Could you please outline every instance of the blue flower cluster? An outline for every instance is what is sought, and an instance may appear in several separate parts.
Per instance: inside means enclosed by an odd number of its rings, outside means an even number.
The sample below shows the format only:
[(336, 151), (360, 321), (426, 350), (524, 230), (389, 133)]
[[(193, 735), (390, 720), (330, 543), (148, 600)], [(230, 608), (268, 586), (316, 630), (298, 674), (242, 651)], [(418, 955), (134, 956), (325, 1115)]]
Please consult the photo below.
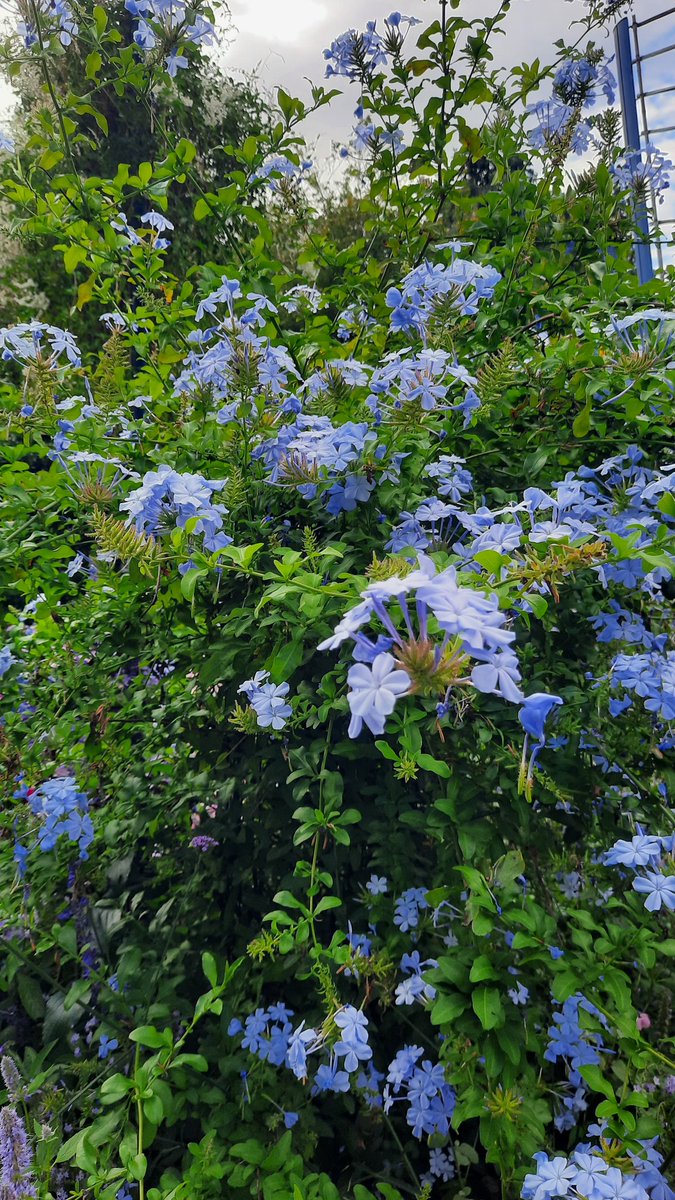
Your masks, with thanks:
[(642, 699), (646, 710), (667, 721), (675, 720), (675, 651), (660, 652), (655, 651), (644, 654), (619, 654), (613, 659), (610, 669), (611, 690), (620, 692), (618, 698), (610, 699), (609, 706), (611, 714), (615, 716), (632, 707), (633, 701), (628, 693), (633, 693)]
[[(473, 415), (480, 407), (480, 398), (472, 385), (477, 381), (453, 354), (438, 349), (423, 349), (418, 353), (412, 353), (408, 350), (389, 354), (381, 365), (373, 370), (369, 381), (370, 393), (365, 401), (379, 427), (384, 420), (399, 420), (408, 413), (455, 412), (463, 415), (465, 428), (471, 422)], [(465, 388), (462, 398), (458, 400), (448, 393), (459, 385)]]
[[(265, 1009), (260, 1008), (248, 1016), (243, 1024), (236, 1018), (231, 1021), (227, 1031), (231, 1037), (243, 1033), (241, 1046), (264, 1061), (290, 1069), (298, 1080), (307, 1081), (310, 1072), (309, 1056), (321, 1051), (328, 1051), (328, 1059), (317, 1066), (312, 1079), (312, 1095), (324, 1092), (348, 1092), (352, 1086), (361, 1087), (365, 1084), (356, 1077), (372, 1057), (372, 1050), (368, 1042), (368, 1021), (363, 1013), (350, 1004), (342, 1007), (320, 1028), (308, 1028), (303, 1021), (295, 1030), (290, 1020), (294, 1013), (282, 1003), (276, 1003)], [(373, 1091), (375, 1082), (369, 1074), (366, 1082), (368, 1091)]]
[(72, 8), (65, 0), (35, 0), (32, 10), (28, 16), (17, 23), (17, 30), (27, 50), (38, 44), (41, 36), (43, 43), (48, 43), (51, 36), (56, 33), (62, 46), (69, 46), (79, 31)]
[(502, 275), (495, 268), (455, 256), (454, 249), (451, 264), (435, 264), (425, 261), (406, 275), (399, 287), (390, 287), (386, 294), (386, 304), (392, 309), (391, 322), (392, 330), (401, 332), (414, 331), (424, 334), (426, 326), (441, 299), (448, 300), (462, 316), (476, 316), (481, 300), (491, 300)]
[(290, 690), (287, 681), (277, 685), (267, 682), (269, 675), (269, 671), (261, 670), (256, 673), (254, 677), (243, 682), (238, 688), (238, 692), (244, 694), (255, 712), (258, 726), (262, 728), (270, 728), (277, 731), (284, 728), (288, 719), (292, 714), (292, 707), (284, 700)]
[(271, 191), (279, 191), (279, 180), (290, 180), (302, 178), (311, 168), (313, 164), (310, 160), (303, 160), (298, 164), (285, 155), (272, 155), (252, 174), (252, 181), (266, 181)]
[(659, 911), (662, 907), (675, 912), (675, 835), (653, 837), (641, 831), (629, 840), (619, 839), (610, 850), (605, 853), (603, 861), (608, 866), (624, 866), (636, 872), (632, 885), (634, 890), (645, 896), (644, 906), (649, 912)]
[(456, 1104), (456, 1097), (453, 1089), (446, 1081), (443, 1066), (423, 1057), (424, 1051), (420, 1046), (410, 1045), (402, 1048), (389, 1065), (383, 1096), (385, 1113), (389, 1113), (396, 1103), (406, 1104), (406, 1120), (416, 1138), (437, 1134), (448, 1135), (450, 1123)]
[[(410, 691), (443, 697), (439, 711), (448, 705), (453, 690), (470, 687), (517, 703), (523, 700), (517, 656), (510, 647), (516, 635), (505, 628), (506, 614), (500, 610), (496, 595), (460, 585), (453, 566), (437, 574), (433, 561), (420, 555), (419, 567), (408, 575), (370, 584), (361, 594), (361, 602), (345, 614), (332, 635), (317, 648), (337, 650), (345, 640), (353, 640), (356, 663), (348, 672), (351, 738), (359, 736), (364, 722), (374, 735), (382, 734), (387, 716), (392, 713), (397, 699)], [(374, 640), (366, 636), (362, 628), (375, 618), (381, 627)], [(403, 629), (399, 629), (387, 606), (396, 600)], [(407, 601), (412, 594), (416, 603), (413, 613)]]
[(639, 199), (644, 199), (651, 191), (662, 203), (665, 191), (670, 187), (670, 174), (673, 169), (673, 162), (651, 142), (646, 142), (640, 150), (630, 150), (612, 166), (612, 172), (623, 190), (634, 193)]
[(81, 363), (81, 354), (74, 337), (71, 333), (54, 326), (34, 320), (26, 323), (18, 323), (8, 328), (0, 328), (0, 350), (4, 361), (15, 360), (29, 365), (38, 364), (52, 368), (61, 365), (62, 356), (70, 366), (79, 367)]
[(385, 21), (385, 36), (378, 34), (375, 20), (368, 21), (363, 32), (350, 29), (338, 36), (324, 52), (324, 57), (327, 62), (326, 77), (344, 76), (352, 81), (362, 80), (387, 61), (387, 56), (394, 44), (398, 50), (402, 42), (402, 30), (420, 23), (418, 19), (393, 11)]
[(521, 1193), (522, 1200), (548, 1200), (552, 1197), (583, 1197), (587, 1200), (675, 1200), (675, 1194), (660, 1169), (664, 1161), (663, 1157), (655, 1148), (655, 1141), (641, 1141), (643, 1156), (633, 1150), (627, 1151), (633, 1169), (611, 1165), (604, 1156), (603, 1127), (596, 1125), (589, 1129), (597, 1141), (580, 1144), (570, 1156), (558, 1155), (552, 1158), (543, 1151), (535, 1155), (536, 1170), (525, 1177)]
[(146, 54), (167, 43), (172, 47), (164, 59), (167, 72), (173, 79), (179, 70), (189, 67), (189, 60), (182, 51), (187, 42), (199, 47), (211, 45), (215, 40), (215, 26), (202, 13), (196, 12), (193, 7), (178, 0), (125, 0), (125, 8), (137, 21), (133, 37), (134, 43)]
[(0, 648), (0, 678), (8, 672), (16, 660), (9, 645), (5, 645)]
[(223, 517), (228, 511), (224, 505), (212, 503), (213, 494), (224, 489), (227, 480), (208, 481), (199, 474), (180, 473), (166, 465), (160, 465), (156, 471), (149, 471), (144, 475), (140, 486), (121, 502), (120, 508), (128, 513), (127, 524), (133, 525), (137, 532), (157, 538), (177, 527), (188, 531), (192, 535), (203, 534), (203, 549), (212, 553), (223, 550), (233, 539), (222, 532)]
[(33, 814), (41, 818), (42, 823), (39, 831), (37, 844), (42, 851), (50, 851), (56, 846), (58, 839), (62, 836), (79, 845), (81, 859), (88, 859), (88, 848), (93, 840), (94, 834), (93, 826), (88, 812), (89, 806), (86, 794), (78, 791), (76, 782), (71, 776), (46, 781), (37, 787), (29, 796), (30, 807)]
[(615, 600), (609, 600), (609, 611), (602, 611), (588, 618), (597, 633), (598, 643), (618, 641), (633, 645), (641, 645), (650, 650), (663, 651), (667, 641), (667, 634), (656, 635), (647, 629), (640, 615), (624, 608)]
[(548, 1030), (550, 1041), (543, 1055), (548, 1062), (555, 1062), (562, 1058), (568, 1061), (570, 1069), (570, 1081), (576, 1086), (583, 1086), (583, 1079), (578, 1073), (580, 1067), (587, 1065), (598, 1065), (601, 1060), (599, 1052), (603, 1047), (603, 1039), (599, 1031), (582, 1027), (581, 1014), (585, 1011), (597, 1024), (606, 1025), (605, 1019), (596, 1007), (581, 994), (577, 993), (565, 1001), (560, 1012), (553, 1013), (554, 1024)]
[(553, 90), (563, 103), (575, 107), (582, 106), (586, 108), (594, 107), (602, 93), (608, 105), (612, 105), (615, 101), (616, 80), (606, 64), (602, 62), (592, 62), (584, 57), (567, 61), (559, 68), (553, 79)]
[(266, 440), (254, 453), (254, 457), (264, 461), (268, 469), (267, 481), (278, 487), (293, 486), (306, 499), (312, 499), (321, 491), (327, 512), (335, 516), (342, 512), (353, 512), (358, 504), (367, 502), (377, 483), (390, 479), (398, 473), (398, 463), (386, 465), (382, 461), (385, 449), (377, 446), (377, 434), (364, 422), (349, 422), (335, 428), (327, 417), (308, 416), (300, 414), (292, 424), (286, 425), (275, 438)]
[(397, 1006), (408, 1006), (413, 1004), (417, 1001), (421, 1004), (432, 1001), (436, 995), (436, 989), (423, 979), (423, 972), (438, 967), (438, 961), (432, 958), (421, 959), (419, 951), (415, 950), (411, 954), (406, 953), (401, 957), (400, 966), (404, 978), (397, 986), (395, 990), (396, 1002)]
[(568, 150), (579, 155), (585, 153), (590, 144), (592, 131), (588, 123), (578, 120), (578, 109), (555, 98), (538, 101), (528, 106), (528, 112), (533, 114), (537, 120), (537, 124), (529, 133), (529, 139), (534, 148), (543, 152), (550, 152), (560, 149)]

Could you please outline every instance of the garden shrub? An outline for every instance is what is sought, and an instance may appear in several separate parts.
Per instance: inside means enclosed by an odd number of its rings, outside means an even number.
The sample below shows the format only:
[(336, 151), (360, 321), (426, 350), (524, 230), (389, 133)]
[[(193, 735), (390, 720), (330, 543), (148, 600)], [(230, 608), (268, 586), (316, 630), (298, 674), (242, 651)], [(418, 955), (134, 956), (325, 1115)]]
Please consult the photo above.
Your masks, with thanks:
[[(337, 37), (325, 54), (329, 88), (313, 86), (308, 105), (280, 90), (272, 123), (226, 150), (233, 165), (211, 192), (192, 169), (196, 147), (183, 137), (159, 160), (116, 164), (109, 177), (85, 174), (76, 147), (103, 126), (98, 91), (136, 99), (166, 88), (214, 35), (210, 10), (162, 0), (127, 0), (128, 25), (58, 0), (33, 1), (8, 52), (44, 75), (44, 102), (31, 116), (29, 165), (5, 138), (3, 203), (12, 208), (17, 236), (42, 238), (74, 280), (69, 326), (22, 319), (1, 329), (5, 433), (2, 451), (2, 897), (0, 1189), (4, 1198), (137, 1200), (491, 1197), (673, 1198), (675, 824), (673, 818), (675, 462), (673, 445), (672, 272), (640, 288), (633, 272), (634, 208), (668, 185), (668, 163), (621, 145), (612, 74), (598, 41), (622, 6), (594, 3), (553, 65), (494, 72), (491, 45), (508, 10), (470, 24), (444, 0), (427, 28), (400, 14)], [(361, 175), (352, 243), (311, 207), (312, 164), (300, 130), (307, 112), (331, 103), (335, 84), (354, 90), (357, 128), (343, 155)], [(172, 267), (172, 195), (187, 182), (196, 191), (194, 249)], [(197, 252), (202, 219), (222, 234), (223, 261), (204, 261)], [(80, 81), (65, 98), (50, 85), (65, 56)], [(587, 153), (593, 164), (573, 174), (572, 152)]]

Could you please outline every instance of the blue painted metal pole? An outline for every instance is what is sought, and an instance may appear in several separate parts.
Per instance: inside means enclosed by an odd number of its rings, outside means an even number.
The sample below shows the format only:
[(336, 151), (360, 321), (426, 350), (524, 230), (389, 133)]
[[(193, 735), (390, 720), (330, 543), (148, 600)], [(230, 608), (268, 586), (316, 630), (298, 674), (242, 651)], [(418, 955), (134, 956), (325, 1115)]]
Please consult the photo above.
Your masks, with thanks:
[[(627, 158), (629, 163), (639, 164), (641, 160), (640, 148), (641, 144), (633, 70), (632, 52), (629, 23), (627, 18), (623, 18), (615, 27), (615, 39), (616, 61), (626, 146), (635, 152)], [(635, 241), (635, 256), (638, 279), (641, 284), (649, 282), (654, 276), (649, 239), (649, 226), (647, 210), (644, 201), (635, 205), (635, 221), (645, 240)]]

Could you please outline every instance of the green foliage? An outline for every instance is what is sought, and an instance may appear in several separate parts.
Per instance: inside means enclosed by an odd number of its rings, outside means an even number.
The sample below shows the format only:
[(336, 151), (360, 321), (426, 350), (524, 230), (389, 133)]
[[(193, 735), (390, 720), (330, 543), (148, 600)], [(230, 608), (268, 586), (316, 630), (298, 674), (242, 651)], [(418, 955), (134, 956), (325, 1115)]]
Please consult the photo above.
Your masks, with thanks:
[[(606, 1121), (598, 1147), (603, 1163), (631, 1173), (651, 1137), (673, 1158), (672, 911), (648, 912), (625, 872), (602, 861), (617, 837), (672, 835), (672, 721), (636, 694), (629, 714), (612, 718), (617, 650), (673, 647), (673, 377), (668, 338), (673, 274), (640, 289), (631, 268), (634, 232), (629, 199), (613, 177), (618, 122), (606, 113), (592, 118), (601, 146), (597, 163), (575, 181), (564, 164), (570, 138), (537, 154), (526, 140), (527, 106), (551, 72), (537, 63), (496, 73), (491, 48), (508, 8), (470, 23), (443, 0), (437, 20), (411, 31), (386, 26), (386, 63), (368, 64), (367, 41), (356, 39), (350, 67), (371, 133), (343, 188), (327, 194), (305, 166), (302, 120), (331, 101), (336, 89), (313, 86), (307, 103), (280, 90), (269, 108), (250, 88), (229, 92), (215, 117), (208, 104), (224, 83), (199, 48), (166, 28), (146, 55), (131, 40), (138, 23), (122, 6), (79, 6), (76, 44), (63, 47), (43, 12), (37, 49), (7, 42), (7, 64), (24, 90), (24, 141), (3, 163), (2, 203), (36, 255), (34, 276), (49, 298), (48, 321), (71, 328), (82, 354), (53, 332), (3, 328), (2, 619), (1, 1016), (6, 1100), (26, 1122), (38, 1200), (247, 1200), (372, 1200), (517, 1198), (537, 1151), (570, 1155), (592, 1121)], [(524, 691), (558, 696), (554, 743), (525, 730), (504, 695), (475, 686), (476, 646), (432, 617), (416, 637), (412, 596), (392, 662), (410, 684), (376, 730), (348, 736), (355, 689), (345, 651), (318, 648), (371, 586), (400, 588), (421, 566), (455, 570), (463, 597), (489, 596), (496, 627), (512, 632)], [(546, 532), (471, 547), (486, 506), (511, 533), (526, 492), (576, 486), (591, 476), (612, 517)], [(437, 296), (422, 324), (395, 325), (401, 280), (424, 263), (455, 265), (448, 239), (470, 240), (470, 266), (499, 271), (492, 298), (464, 304), (459, 286)], [(411, 1045), (442, 1081), (446, 1120), (429, 1133), (395, 1084), (395, 1056)], [(615, 600), (630, 607), (647, 641), (609, 647), (590, 623)], [(273, 1004), (293, 1011), (278, 1018), (282, 1051), (242, 1044), (240, 1022)], [(551, 1029), (573, 1008), (589, 1059), (574, 1066), (550, 1053)], [(365, 1016), (373, 1057), (343, 1072), (349, 1012)], [(609, 322), (646, 308), (666, 310), (666, 324), (621, 340)], [(438, 489), (442, 454), (458, 456), (473, 478), (455, 497)], [(404, 538), (407, 516), (450, 496), (452, 511)], [(327, 428), (343, 427), (339, 466), (310, 452)], [(414, 357), (419, 394), (376, 376)], [(289, 1032), (314, 1030), (306, 1068), (287, 1059)], [(351, 1076), (331, 1090), (317, 1085), (317, 1061)], [(254, 677), (267, 671), (276, 706), (261, 710)], [(47, 783), (72, 805), (55, 831)], [(170, 79), (165, 57), (183, 48), (191, 68)], [(435, 361), (453, 368), (430, 403)], [(170, 472), (176, 493), (153, 493), (160, 472)], [(585, 42), (602, 16), (594, 10), (581, 25)], [(407, 891), (416, 889), (414, 921), (404, 917)], [(449, 1177), (427, 1174), (439, 1154)], [(468, 383), (481, 406), (461, 404)], [(17, 301), (6, 326), (27, 315)]]

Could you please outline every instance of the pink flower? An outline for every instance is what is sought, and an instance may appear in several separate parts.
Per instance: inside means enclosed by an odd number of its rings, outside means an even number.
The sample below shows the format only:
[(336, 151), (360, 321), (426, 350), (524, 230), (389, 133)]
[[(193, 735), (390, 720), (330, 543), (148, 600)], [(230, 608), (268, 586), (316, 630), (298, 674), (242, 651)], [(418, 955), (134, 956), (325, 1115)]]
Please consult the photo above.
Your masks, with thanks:
[(641, 1012), (636, 1019), (636, 1026), (639, 1031), (651, 1028), (651, 1019), (647, 1013)]

